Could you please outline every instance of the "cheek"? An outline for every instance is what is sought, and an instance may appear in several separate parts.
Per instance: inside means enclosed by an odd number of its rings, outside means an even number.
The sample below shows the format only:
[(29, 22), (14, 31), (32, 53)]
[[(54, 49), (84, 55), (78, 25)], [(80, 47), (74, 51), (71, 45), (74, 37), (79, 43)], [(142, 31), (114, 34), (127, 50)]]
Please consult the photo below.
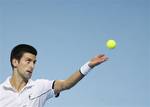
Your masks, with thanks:
[(18, 69), (23, 70), (28, 66), (25, 64), (21, 64), (23, 63), (19, 64)]

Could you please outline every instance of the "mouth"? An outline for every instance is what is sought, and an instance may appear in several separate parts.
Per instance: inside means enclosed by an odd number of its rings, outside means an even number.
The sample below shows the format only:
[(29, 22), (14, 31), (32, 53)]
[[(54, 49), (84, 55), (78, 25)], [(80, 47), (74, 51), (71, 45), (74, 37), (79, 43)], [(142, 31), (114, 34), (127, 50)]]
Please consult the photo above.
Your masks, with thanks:
[(28, 70), (26, 71), (31, 74), (32, 74), (32, 71)]

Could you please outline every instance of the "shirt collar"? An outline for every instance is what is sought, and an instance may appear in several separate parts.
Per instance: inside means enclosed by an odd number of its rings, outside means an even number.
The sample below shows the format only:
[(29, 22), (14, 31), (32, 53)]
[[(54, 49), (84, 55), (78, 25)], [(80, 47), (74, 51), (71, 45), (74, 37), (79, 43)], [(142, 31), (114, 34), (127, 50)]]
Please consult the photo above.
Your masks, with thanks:
[[(9, 76), (4, 82), (3, 86), (6, 88), (12, 89), (13, 88), (11, 84), (10, 85), (10, 80), (11, 76)], [(29, 88), (33, 86), (33, 80), (31, 79), (29, 79), (28, 82), (24, 88)]]

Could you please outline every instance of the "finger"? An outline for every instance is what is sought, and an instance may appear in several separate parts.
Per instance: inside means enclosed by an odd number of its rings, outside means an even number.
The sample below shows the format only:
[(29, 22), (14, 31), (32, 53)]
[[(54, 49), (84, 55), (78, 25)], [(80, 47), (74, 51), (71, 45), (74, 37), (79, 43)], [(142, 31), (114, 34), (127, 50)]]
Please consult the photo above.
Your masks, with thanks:
[(101, 60), (104, 61), (108, 60), (108, 57), (104, 55), (104, 56), (101, 57)]
[(103, 60), (106, 61), (110, 58), (107, 57)]
[(100, 58), (104, 56), (106, 55), (103, 54), (101, 54), (96, 57)]

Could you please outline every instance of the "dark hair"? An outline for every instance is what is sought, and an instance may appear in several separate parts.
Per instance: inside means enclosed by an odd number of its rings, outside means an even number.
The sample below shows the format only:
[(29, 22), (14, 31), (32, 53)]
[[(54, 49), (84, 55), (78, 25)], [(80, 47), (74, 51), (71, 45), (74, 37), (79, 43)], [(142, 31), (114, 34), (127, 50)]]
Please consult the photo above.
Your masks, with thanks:
[(25, 44), (20, 44), (16, 46), (12, 49), (10, 59), (11, 65), (13, 68), (12, 60), (15, 59), (20, 60), (24, 53), (31, 53), (35, 55), (36, 56), (37, 55), (37, 51), (33, 46)]

